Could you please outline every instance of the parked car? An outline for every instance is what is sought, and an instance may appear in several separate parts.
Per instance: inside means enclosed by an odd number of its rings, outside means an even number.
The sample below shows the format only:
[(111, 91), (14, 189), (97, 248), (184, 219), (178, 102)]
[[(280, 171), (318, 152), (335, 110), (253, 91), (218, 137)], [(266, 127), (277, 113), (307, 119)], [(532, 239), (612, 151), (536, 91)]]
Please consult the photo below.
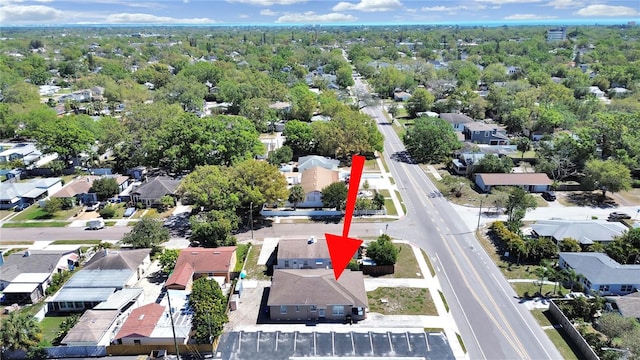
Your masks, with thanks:
[(14, 211), (19, 212), (29, 207), (31, 205), (27, 203), (21, 203), (14, 207)]
[(126, 209), (124, 213), (124, 217), (129, 217), (133, 215), (135, 213), (136, 209), (135, 207), (130, 207)]
[(550, 201), (554, 201), (556, 200), (556, 196), (554, 192), (552, 191), (546, 191), (542, 193), (542, 196), (545, 200)]
[(88, 205), (87, 203), (86, 211), (94, 211), (98, 210), (99, 206), (99, 203), (89, 203)]
[(105, 227), (105, 223), (103, 219), (101, 218), (96, 218), (98, 219), (91, 220), (87, 222), (87, 226), (89, 230), (97, 230), (101, 229)]
[(609, 214), (609, 216), (608, 220), (611, 221), (626, 219), (631, 219), (631, 216), (628, 214), (620, 212), (613, 212)]
[(99, 203), (98, 208), (100, 210), (104, 209), (105, 207), (108, 203), (109, 202), (103, 201)]

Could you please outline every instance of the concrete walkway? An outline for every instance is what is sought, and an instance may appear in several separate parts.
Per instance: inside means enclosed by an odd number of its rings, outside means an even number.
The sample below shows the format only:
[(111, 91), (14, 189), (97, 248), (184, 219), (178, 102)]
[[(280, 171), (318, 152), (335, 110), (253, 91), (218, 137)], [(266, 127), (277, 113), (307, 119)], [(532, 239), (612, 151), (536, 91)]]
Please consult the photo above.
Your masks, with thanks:
[(386, 170), (382, 158), (383, 154), (378, 154), (378, 157), (376, 159), (377, 163), (383, 178), (385, 181), (386, 189), (389, 189), (391, 199), (397, 212), (399, 218), (405, 215), (402, 205), (402, 200), (398, 197), (399, 195), (398, 189), (396, 184), (392, 182), (392, 174)]

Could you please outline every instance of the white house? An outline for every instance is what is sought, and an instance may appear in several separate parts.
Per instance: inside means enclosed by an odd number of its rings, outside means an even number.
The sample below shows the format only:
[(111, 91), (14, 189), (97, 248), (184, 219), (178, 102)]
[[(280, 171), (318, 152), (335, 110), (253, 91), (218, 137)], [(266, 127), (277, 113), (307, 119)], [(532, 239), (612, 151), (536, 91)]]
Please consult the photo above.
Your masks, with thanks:
[(308, 239), (282, 239), (278, 241), (277, 260), (277, 264), (275, 268), (280, 269), (308, 269), (317, 268), (321, 269), (332, 268), (332, 265), (328, 249), (327, 243), (325, 239), (318, 239), (312, 237)]
[(337, 171), (327, 169), (319, 166), (313, 167), (303, 171), (300, 184), (304, 190), (306, 196), (304, 202), (297, 204), (298, 207), (317, 208), (322, 207), (322, 189), (335, 182), (339, 182), (339, 172)]

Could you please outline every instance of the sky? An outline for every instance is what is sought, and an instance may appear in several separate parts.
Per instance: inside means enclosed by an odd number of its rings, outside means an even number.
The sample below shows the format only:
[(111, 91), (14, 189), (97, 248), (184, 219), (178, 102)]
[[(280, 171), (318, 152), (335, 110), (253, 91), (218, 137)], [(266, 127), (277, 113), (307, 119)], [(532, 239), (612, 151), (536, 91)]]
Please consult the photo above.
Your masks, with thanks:
[(0, 26), (75, 24), (145, 24), (243, 25), (336, 24), (340, 25), (385, 24), (463, 24), (467, 23), (508, 24), (536, 23), (563, 24), (581, 23), (586, 24), (621, 24), (630, 21), (640, 21), (640, 0), (418, 0), (349, 0), (345, 1), (325, 0), (0, 0)]

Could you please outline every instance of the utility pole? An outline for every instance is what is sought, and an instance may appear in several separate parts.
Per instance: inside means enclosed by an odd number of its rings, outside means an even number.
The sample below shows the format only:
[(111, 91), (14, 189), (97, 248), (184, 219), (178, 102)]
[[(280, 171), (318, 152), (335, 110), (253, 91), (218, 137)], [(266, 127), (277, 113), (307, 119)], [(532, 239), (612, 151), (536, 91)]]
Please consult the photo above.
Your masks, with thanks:
[(253, 211), (253, 202), (251, 202), (250, 205), (250, 212), (249, 217), (251, 233), (251, 237), (252, 241), (254, 240), (253, 225), (253, 215), (252, 217)]
[(482, 206), (483, 200), (481, 197), (480, 201), (480, 205), (478, 217), (477, 228), (476, 232), (477, 231), (479, 231), (481, 215), (482, 211)]
[(175, 349), (177, 357), (178, 360), (180, 360), (180, 357), (178, 345), (175, 330), (175, 328), (173, 316), (173, 309), (171, 305), (170, 294), (170, 293), (167, 289), (167, 295), (171, 325), (172, 331)]

